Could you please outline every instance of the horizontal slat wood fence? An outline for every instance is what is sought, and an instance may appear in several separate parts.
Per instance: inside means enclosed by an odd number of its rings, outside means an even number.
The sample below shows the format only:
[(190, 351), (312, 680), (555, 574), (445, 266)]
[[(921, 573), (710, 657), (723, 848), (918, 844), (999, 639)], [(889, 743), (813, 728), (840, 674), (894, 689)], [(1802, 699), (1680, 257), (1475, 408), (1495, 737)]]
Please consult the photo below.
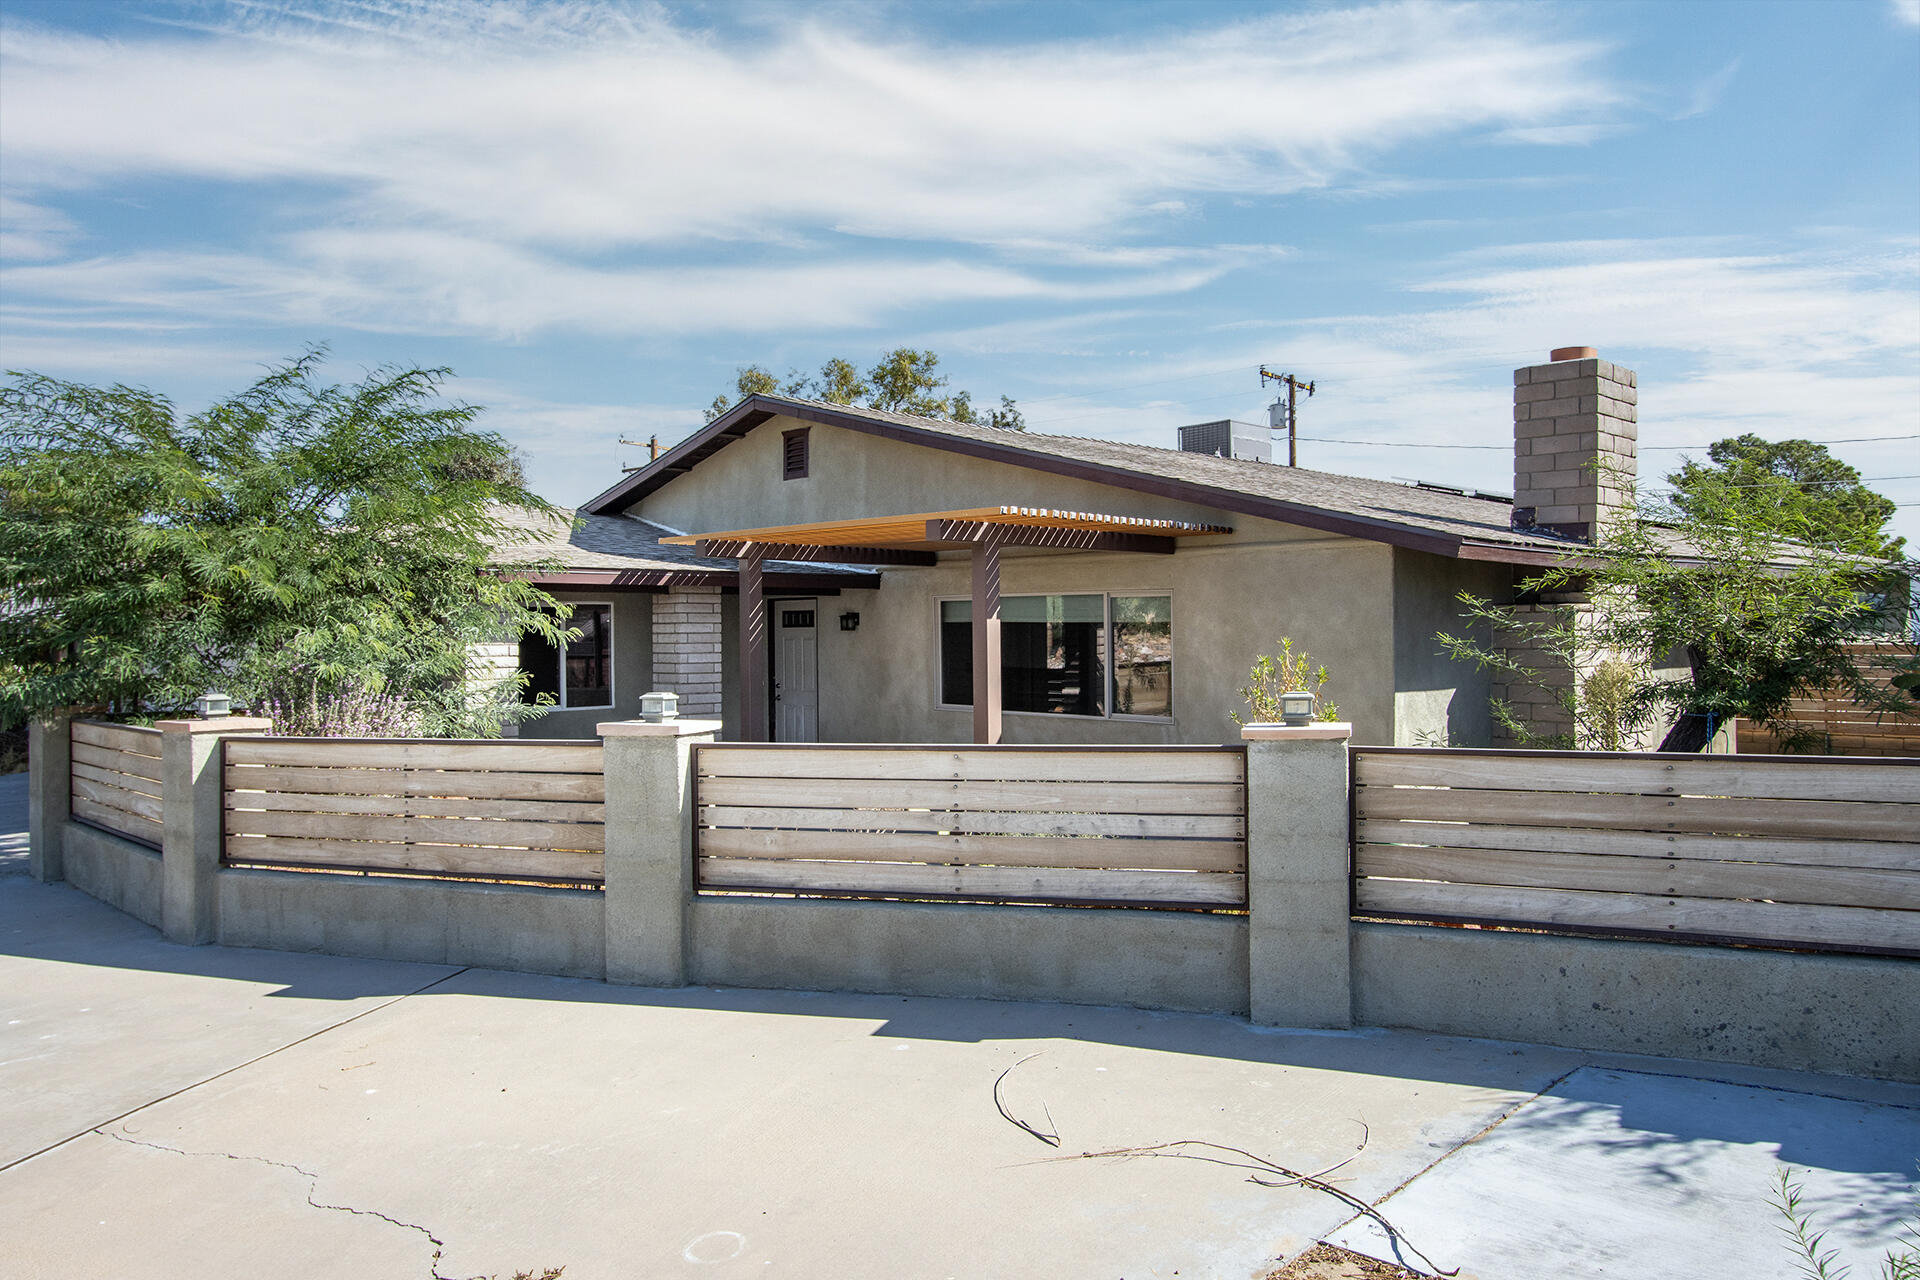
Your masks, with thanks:
[[(1791, 699), (1787, 718), (1819, 735), (1813, 752), (1847, 756), (1920, 756), (1920, 709), (1913, 715), (1886, 714), (1860, 706), (1844, 689), (1821, 689)], [(1862, 644), (1848, 647), (1868, 683), (1889, 687), (1896, 670), (1894, 663), (1910, 653), (1908, 646), (1893, 644)], [(1780, 750), (1780, 742), (1771, 732), (1749, 721), (1741, 721), (1736, 731), (1739, 752), (1768, 753)]]
[(896, 898), (959, 898), (988, 901), (1234, 908), (1246, 903), (1245, 756), (1240, 748), (954, 747), (845, 747), (802, 745), (726, 745), (695, 748), (698, 882), (702, 888)]
[(158, 849), (162, 841), (161, 734), (157, 729), (77, 719), (70, 724), (70, 803), (72, 816)]
[(1354, 750), (1354, 906), (1357, 913), (1457, 923), (1479, 923), (1777, 945), (1808, 949), (1920, 955), (1920, 763), (1905, 760), (1411, 749)]
[(225, 860), (228, 864), (410, 873), (437, 877), (530, 880), (591, 884), (604, 881), (604, 786), (601, 744), (565, 742), (234, 738), (224, 741)]

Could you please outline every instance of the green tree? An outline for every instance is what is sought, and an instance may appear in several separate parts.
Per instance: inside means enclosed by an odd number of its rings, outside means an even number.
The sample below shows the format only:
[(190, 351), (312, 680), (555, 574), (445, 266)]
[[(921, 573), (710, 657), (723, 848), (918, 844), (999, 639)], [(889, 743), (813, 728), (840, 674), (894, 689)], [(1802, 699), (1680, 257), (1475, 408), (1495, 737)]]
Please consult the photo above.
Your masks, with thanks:
[(374, 706), (379, 723), (433, 736), (486, 735), (535, 711), (518, 705), (518, 683), (477, 684), (469, 644), (533, 630), (561, 643), (553, 599), (518, 575), (486, 571), (513, 536), (498, 518), (501, 504), (554, 511), (519, 482), (512, 451), (498, 436), (471, 429), (478, 409), (439, 398), (446, 370), (377, 369), (352, 386), (325, 385), (316, 377), (321, 351), (277, 367), (239, 394), (185, 417), (157, 393), (124, 386), (98, 388), (26, 373), (0, 384), (0, 557), (9, 591), (0, 613), (0, 712), (11, 719), (80, 705), (128, 715), (177, 713), (208, 688), (223, 688), (244, 705), (299, 705), (307, 723), (329, 724), (327, 707)]
[(1897, 507), (1891, 500), (1863, 485), (1858, 470), (1831, 456), (1824, 446), (1805, 440), (1768, 441), (1750, 434), (1714, 442), (1708, 449), (1710, 464), (1689, 460), (1668, 479), (1673, 488), (1672, 504), (1685, 515), (1735, 509), (1758, 527), (1792, 542), (1820, 545), (1885, 560), (1898, 559), (1904, 550), (1904, 538), (1891, 537), (1885, 527)]
[[(1482, 625), (1465, 634), (1441, 633), (1437, 638), (1452, 656), (1519, 679), (1530, 674), (1513, 662), (1511, 648), (1533, 648), (1577, 661), (1579, 654), (1624, 657), (1634, 675), (1626, 688), (1618, 674), (1606, 691), (1606, 716), (1628, 726), (1672, 716), (1661, 751), (1701, 751), (1718, 727), (1736, 716), (1751, 719), (1779, 736), (1789, 750), (1812, 746), (1812, 732), (1786, 718), (1792, 696), (1808, 689), (1839, 688), (1869, 709), (1896, 714), (1909, 709), (1900, 690), (1871, 684), (1848, 648), (1863, 632), (1880, 629), (1889, 566), (1832, 546), (1789, 543), (1735, 491), (1703, 485), (1689, 493), (1687, 505), (1643, 504), (1634, 516), (1610, 523), (1591, 552), (1518, 584), (1524, 598), (1575, 598), (1589, 603), (1551, 608), (1541, 620), (1528, 620), (1515, 608), (1469, 594), (1460, 596), (1467, 619)], [(1674, 680), (1642, 664), (1675, 651), (1685, 656), (1687, 676)], [(1502, 631), (1511, 641), (1503, 648), (1486, 638)]]
[(755, 394), (779, 394), (929, 417), (1024, 432), (1025, 420), (1012, 398), (1000, 396), (1000, 407), (983, 416), (973, 407), (971, 395), (963, 390), (946, 392), (950, 379), (938, 373), (939, 358), (935, 352), (903, 347), (885, 353), (863, 375), (850, 361), (837, 357), (824, 362), (817, 376), (810, 378), (793, 369), (784, 383), (760, 365), (748, 365), (736, 371), (735, 396), (719, 395), (709, 404), (704, 417), (711, 423), (734, 403)]

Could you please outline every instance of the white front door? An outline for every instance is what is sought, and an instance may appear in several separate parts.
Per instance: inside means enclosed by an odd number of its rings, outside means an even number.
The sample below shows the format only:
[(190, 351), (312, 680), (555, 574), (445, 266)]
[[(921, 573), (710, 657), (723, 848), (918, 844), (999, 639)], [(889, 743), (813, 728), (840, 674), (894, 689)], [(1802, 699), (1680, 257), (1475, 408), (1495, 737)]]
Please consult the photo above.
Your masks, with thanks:
[(771, 600), (768, 605), (774, 632), (773, 660), (774, 740), (781, 742), (814, 742), (818, 740), (818, 702), (816, 600)]

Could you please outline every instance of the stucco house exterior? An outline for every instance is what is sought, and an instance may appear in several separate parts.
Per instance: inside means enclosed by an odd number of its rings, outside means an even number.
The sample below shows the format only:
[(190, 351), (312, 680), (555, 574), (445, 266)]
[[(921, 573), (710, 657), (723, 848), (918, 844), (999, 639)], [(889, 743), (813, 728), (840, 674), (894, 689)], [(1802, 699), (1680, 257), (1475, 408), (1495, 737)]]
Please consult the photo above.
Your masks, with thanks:
[(590, 736), (597, 721), (635, 715), (642, 692), (675, 691), (682, 716), (721, 717), (727, 738), (871, 742), (1212, 743), (1232, 739), (1250, 664), (1287, 635), (1331, 670), (1327, 693), (1362, 744), (1489, 743), (1488, 677), (1442, 655), (1434, 633), (1457, 625), (1460, 591), (1508, 601), (1519, 578), (1579, 551), (1620, 491), (1635, 458), (1637, 381), (1631, 372), (1575, 348), (1515, 373), (1513, 497), (1328, 474), (1245, 458), (1092, 439), (1014, 432), (781, 396), (752, 396), (580, 507), (573, 524), (528, 525), (535, 551), (563, 564), (541, 581), (571, 607), (584, 637), (564, 655), (525, 644), (496, 657), (519, 665), (560, 705), (519, 729), (522, 736)]

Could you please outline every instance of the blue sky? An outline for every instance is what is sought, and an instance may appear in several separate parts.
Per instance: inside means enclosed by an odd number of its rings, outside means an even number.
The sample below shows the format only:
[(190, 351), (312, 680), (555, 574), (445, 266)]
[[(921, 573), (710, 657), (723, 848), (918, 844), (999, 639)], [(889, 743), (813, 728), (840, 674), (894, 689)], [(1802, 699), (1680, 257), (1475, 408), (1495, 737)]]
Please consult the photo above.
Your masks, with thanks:
[(809, 369), (840, 353), (864, 364), (894, 345), (930, 347), (976, 400), (1014, 395), (1035, 429), (1171, 444), (1177, 424), (1223, 417), (1265, 421), (1261, 362), (1319, 382), (1301, 417), (1305, 466), (1509, 490), (1510, 371), (1562, 345), (1589, 344), (1641, 373), (1643, 478), (1655, 482), (1689, 450), (1738, 431), (1824, 440), (1903, 506), (1897, 527), (1920, 534), (1920, 0), (1556, 4), (525, 4), (521, 3), (95, 4), (0, 0), (0, 365), (159, 388), (189, 408), (250, 381), (263, 365), (324, 341), (342, 378), (382, 362), (452, 365), (457, 391), (528, 453), (537, 489), (578, 503), (642, 456), (618, 437), (680, 439), (741, 363)]

